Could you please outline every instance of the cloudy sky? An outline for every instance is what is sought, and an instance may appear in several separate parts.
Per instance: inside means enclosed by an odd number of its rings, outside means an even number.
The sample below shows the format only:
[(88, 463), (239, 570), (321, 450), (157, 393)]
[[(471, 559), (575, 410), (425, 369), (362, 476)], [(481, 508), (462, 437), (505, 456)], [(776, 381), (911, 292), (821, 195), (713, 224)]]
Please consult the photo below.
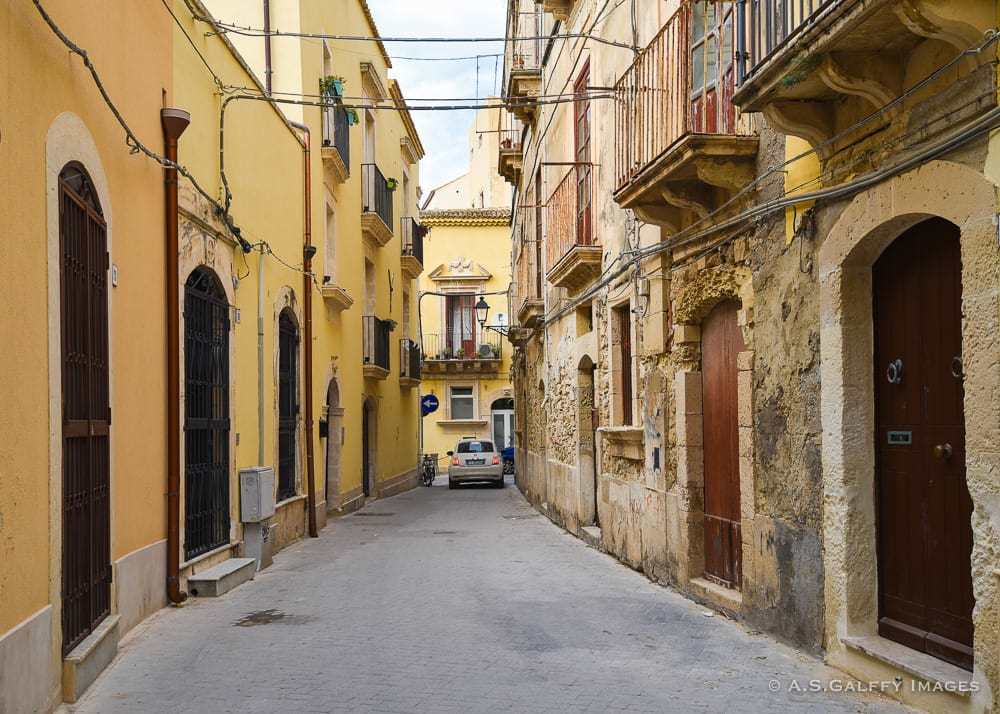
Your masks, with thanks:
[[(500, 37), (504, 35), (507, 0), (368, 0), (381, 36), (407, 37)], [(502, 43), (385, 43), (394, 65), (389, 74), (398, 80), (408, 101), (433, 97), (474, 98), (477, 90), (476, 60), (426, 62), (409, 60), (400, 57), (462, 57), (502, 53)], [(472, 111), (417, 111), (412, 114), (428, 156), (421, 163), (421, 185), (425, 193), (465, 171), (468, 156), (466, 133), (474, 117)], [(480, 58), (478, 76), (479, 96), (484, 97), (497, 91), (499, 80), (495, 75), (502, 73), (502, 58), (491, 57)]]

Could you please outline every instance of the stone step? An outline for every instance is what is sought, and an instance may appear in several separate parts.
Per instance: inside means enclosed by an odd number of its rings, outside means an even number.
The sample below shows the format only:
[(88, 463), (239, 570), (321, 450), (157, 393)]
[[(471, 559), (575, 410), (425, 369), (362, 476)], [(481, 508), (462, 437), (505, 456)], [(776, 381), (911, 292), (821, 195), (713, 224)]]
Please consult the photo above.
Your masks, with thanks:
[(92, 633), (63, 658), (62, 687), (64, 701), (71, 703), (76, 702), (79, 698), (116, 656), (119, 642), (119, 626), (120, 616), (111, 614), (103, 620)]
[(602, 550), (602, 539), (601, 528), (594, 526), (584, 526), (579, 529), (579, 537), (589, 546), (599, 550)]
[(256, 573), (256, 558), (233, 558), (189, 577), (187, 581), (188, 592), (192, 595), (198, 597), (218, 597), (246, 582), (253, 579)]

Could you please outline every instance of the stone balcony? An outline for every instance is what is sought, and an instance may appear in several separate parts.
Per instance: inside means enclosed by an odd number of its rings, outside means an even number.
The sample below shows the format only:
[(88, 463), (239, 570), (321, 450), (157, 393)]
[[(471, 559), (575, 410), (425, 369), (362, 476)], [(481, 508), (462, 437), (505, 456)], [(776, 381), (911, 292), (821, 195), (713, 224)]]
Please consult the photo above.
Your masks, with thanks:
[[(742, 6), (740, 19), (747, 32), (739, 51), (738, 84), (732, 101), (746, 112), (761, 112), (778, 131), (807, 140), (825, 161), (839, 148), (828, 141), (836, 134), (840, 118), (861, 117), (885, 106), (901, 94), (907, 79), (903, 76), (915, 52), (929, 40), (939, 40), (957, 53), (982, 44), (985, 33), (997, 24), (993, 2), (941, 2), (937, 0), (809, 0), (784, 8), (783, 0), (764, 0)], [(993, 59), (992, 51), (989, 57), (970, 57), (961, 64), (960, 71), (966, 72)], [(780, 6), (785, 10), (781, 22), (766, 21)], [(889, 110), (884, 121), (891, 121), (900, 109)]]

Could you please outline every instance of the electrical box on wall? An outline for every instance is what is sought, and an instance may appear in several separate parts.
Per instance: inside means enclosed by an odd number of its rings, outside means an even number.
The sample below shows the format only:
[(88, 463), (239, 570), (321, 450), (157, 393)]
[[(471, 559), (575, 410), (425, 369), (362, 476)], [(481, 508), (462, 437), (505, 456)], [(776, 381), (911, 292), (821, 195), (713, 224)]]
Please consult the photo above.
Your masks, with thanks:
[(240, 470), (240, 489), (241, 521), (245, 523), (257, 523), (265, 520), (273, 516), (275, 512), (274, 490), (275, 482), (273, 467), (258, 467), (245, 468)]

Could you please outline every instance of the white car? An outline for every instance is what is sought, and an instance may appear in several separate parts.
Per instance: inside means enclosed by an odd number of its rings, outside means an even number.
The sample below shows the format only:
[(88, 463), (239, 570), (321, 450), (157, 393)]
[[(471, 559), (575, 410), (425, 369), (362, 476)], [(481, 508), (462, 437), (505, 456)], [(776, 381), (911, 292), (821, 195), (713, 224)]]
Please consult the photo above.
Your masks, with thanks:
[(449, 483), (449, 488), (456, 488), (459, 483), (491, 481), (498, 488), (504, 488), (504, 478), (502, 457), (492, 441), (469, 438), (463, 438), (458, 444), (455, 451), (446, 452), (451, 459), (448, 471)]

